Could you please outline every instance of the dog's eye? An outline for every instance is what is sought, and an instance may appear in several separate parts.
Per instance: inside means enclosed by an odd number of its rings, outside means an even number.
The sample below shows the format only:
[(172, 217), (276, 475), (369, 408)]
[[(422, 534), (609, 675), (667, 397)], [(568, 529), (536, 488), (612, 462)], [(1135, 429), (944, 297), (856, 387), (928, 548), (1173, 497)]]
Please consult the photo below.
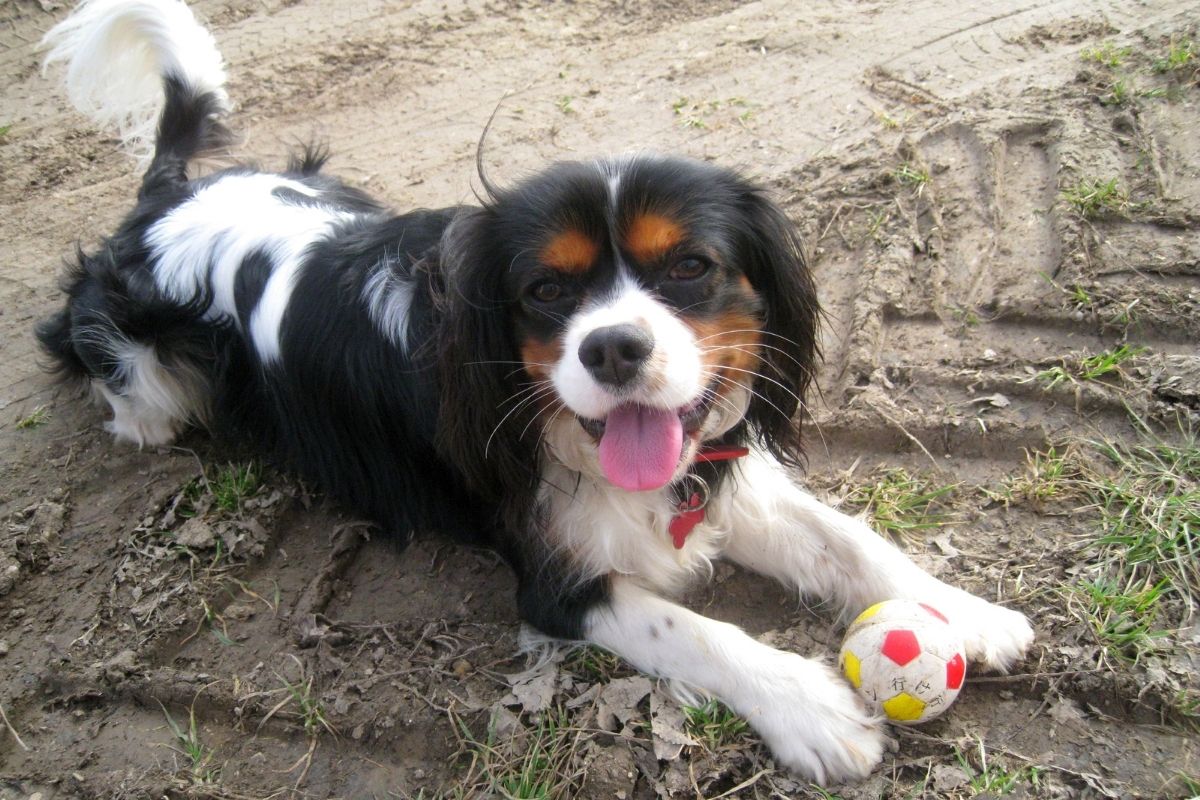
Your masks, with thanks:
[(559, 283), (549, 280), (544, 280), (533, 285), (529, 290), (529, 295), (535, 300), (540, 303), (551, 303), (560, 298), (563, 294), (563, 287)]
[(685, 257), (674, 263), (668, 272), (668, 276), (671, 280), (684, 281), (694, 280), (706, 274), (710, 266), (708, 262), (702, 259), (694, 257)]

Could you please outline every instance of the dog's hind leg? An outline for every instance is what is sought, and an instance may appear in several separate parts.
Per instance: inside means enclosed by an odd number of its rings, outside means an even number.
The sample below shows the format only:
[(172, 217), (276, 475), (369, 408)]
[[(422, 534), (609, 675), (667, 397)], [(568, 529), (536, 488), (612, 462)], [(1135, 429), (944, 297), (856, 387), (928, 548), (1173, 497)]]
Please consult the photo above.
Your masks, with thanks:
[(203, 420), (206, 410), (207, 385), (201, 372), (185, 362), (165, 363), (152, 344), (130, 342), (117, 345), (115, 355), (115, 381), (93, 378), (93, 388), (111, 407), (114, 416), (104, 427), (119, 440), (131, 442), (141, 447), (169, 444), (190, 422)]
[(211, 330), (197, 324), (197, 312), (162, 299), (140, 275), (137, 266), (119, 267), (112, 247), (93, 257), (82, 255), (65, 288), (69, 297), (66, 308), (37, 327), (38, 338), (57, 368), (67, 376), (89, 380), (95, 394), (112, 408), (113, 418), (106, 426), (117, 438), (140, 446), (169, 444), (189, 423), (206, 421), (210, 392), (207, 364), (217, 355)]

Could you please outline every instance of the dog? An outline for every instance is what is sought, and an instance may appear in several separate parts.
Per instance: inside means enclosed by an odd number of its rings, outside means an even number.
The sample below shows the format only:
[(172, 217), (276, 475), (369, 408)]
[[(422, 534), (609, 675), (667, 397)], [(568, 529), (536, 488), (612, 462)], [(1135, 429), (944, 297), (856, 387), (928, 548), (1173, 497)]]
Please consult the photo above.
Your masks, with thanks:
[(773, 648), (662, 597), (725, 558), (826, 602), (844, 621), (882, 598), (914, 598), (939, 606), (962, 635), (969, 658), (1000, 671), (1022, 658), (1034, 635), (1024, 616), (941, 583), (861, 522), (823, 505), (796, 484), (804, 396), (818, 361), (818, 300), (795, 227), (761, 189), (726, 168), (674, 157), (643, 155), (556, 164), (509, 188), (489, 183), (480, 205), (395, 213), (366, 194), (321, 172), (325, 153), (309, 147), (278, 174), (240, 165), (189, 178), (194, 161), (231, 149), (224, 67), (213, 39), (180, 0), (87, 0), (47, 34), (48, 62), (67, 62), (66, 83), (77, 106), (121, 128), (131, 149), (151, 148), (135, 206), (114, 234), (77, 258), (65, 282), (66, 307), (38, 327), (38, 339), (64, 375), (86, 380), (111, 408), (114, 437), (141, 446), (165, 445), (191, 425), (247, 439), (403, 541), (414, 531), (440, 531), (494, 547), (517, 573), (520, 619), (545, 637), (593, 642), (643, 671), (714, 695), (750, 722), (782, 766), (821, 783), (861, 778), (881, 761), (886, 736), (846, 682), (825, 663)]

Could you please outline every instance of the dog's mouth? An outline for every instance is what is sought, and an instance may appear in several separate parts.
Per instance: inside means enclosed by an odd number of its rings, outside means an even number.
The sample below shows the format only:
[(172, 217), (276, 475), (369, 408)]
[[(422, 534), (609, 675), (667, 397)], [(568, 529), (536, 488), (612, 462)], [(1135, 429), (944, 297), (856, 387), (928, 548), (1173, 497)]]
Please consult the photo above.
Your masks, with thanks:
[(714, 393), (706, 389), (693, 403), (679, 409), (660, 409), (632, 403), (617, 406), (603, 419), (578, 418), (583, 429), (597, 440), (600, 465), (607, 479), (620, 488), (630, 491), (647, 491), (660, 488), (669, 482), (679, 465), (685, 442), (699, 431), (712, 405)]

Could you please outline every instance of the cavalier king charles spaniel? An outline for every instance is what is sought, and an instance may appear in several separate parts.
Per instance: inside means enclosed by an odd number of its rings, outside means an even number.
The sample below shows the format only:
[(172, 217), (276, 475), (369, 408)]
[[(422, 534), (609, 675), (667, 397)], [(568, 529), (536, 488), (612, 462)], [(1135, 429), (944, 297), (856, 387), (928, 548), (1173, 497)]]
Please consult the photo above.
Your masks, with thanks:
[(85, 379), (112, 409), (111, 433), (138, 446), (165, 445), (191, 424), (244, 437), (403, 541), (414, 531), (436, 530), (496, 548), (516, 572), (521, 620), (546, 637), (593, 642), (644, 671), (714, 695), (751, 723), (783, 766), (819, 782), (866, 776), (881, 759), (886, 737), (847, 683), (825, 663), (764, 645), (734, 626), (699, 615), (663, 597), (723, 557), (825, 602), (845, 620), (882, 598), (912, 597), (939, 606), (962, 634), (969, 657), (996, 670), (1020, 660), (1033, 636), (1025, 618), (932, 578), (862, 522), (830, 509), (795, 484), (802, 400), (815, 369), (819, 302), (794, 227), (760, 189), (730, 170), (681, 158), (644, 155), (557, 164), (508, 189), (489, 185), (481, 205), (395, 213), (362, 192), (321, 173), (323, 153), (309, 149), (278, 174), (243, 165), (189, 178), (190, 163), (229, 148), (224, 68), (213, 39), (179, 0), (87, 0), (47, 35), (48, 61), (64, 61), (74, 103), (147, 147), (147, 165), (135, 205), (113, 236), (79, 258), (65, 285), (66, 307), (38, 327), (39, 340), (65, 374)]

